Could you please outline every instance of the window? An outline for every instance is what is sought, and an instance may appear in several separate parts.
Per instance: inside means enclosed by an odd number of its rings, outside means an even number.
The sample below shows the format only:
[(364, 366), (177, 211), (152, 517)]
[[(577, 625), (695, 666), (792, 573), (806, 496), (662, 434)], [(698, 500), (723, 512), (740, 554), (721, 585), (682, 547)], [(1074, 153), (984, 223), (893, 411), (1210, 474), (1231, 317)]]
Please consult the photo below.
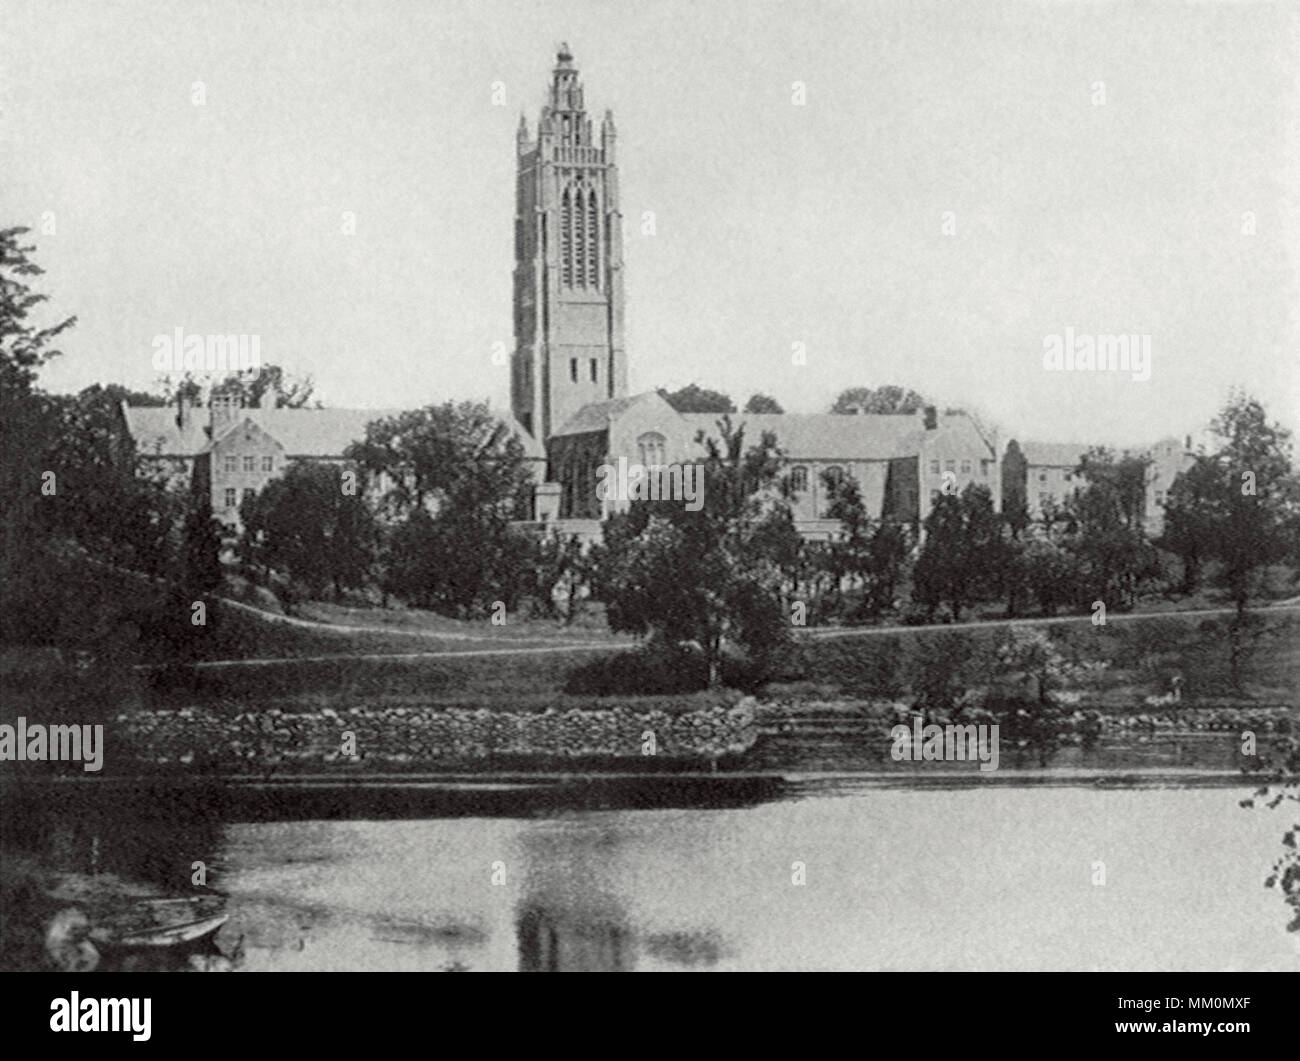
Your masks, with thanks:
[(591, 382), (595, 383), (598, 382), (598, 363), (597, 359), (593, 358), (590, 361), (590, 376)]
[(663, 435), (656, 432), (650, 432), (642, 435), (637, 440), (640, 462), (644, 467), (651, 468), (662, 466), (665, 462), (665, 449), (666, 441)]
[(572, 243), (573, 211), (570, 193), (567, 188), (562, 195), (560, 227), (561, 233), (561, 265), (562, 281), (565, 286), (573, 286), (573, 248)]
[(575, 383), (578, 381), (578, 358), (570, 358), (570, 369), (571, 381)]
[(1155, 501), (1157, 505), (1163, 504), (1164, 500), (1164, 491), (1158, 490), (1155, 493)]
[(972, 470), (972, 463), (969, 459), (961, 460), (961, 473), (965, 475), (971, 474)]
[(237, 493), (236, 489), (232, 487), (227, 487), (224, 492), (224, 505), (225, 509), (230, 510), (236, 508), (236, 501)]
[(993, 462), (987, 459), (981, 460), (981, 475), (986, 478), (988, 478), (990, 474), (991, 466)]
[(232, 473), (237, 471), (238, 463), (237, 457), (233, 455), (226, 455), (224, 458), (224, 470), (228, 473)]
[(251, 499), (255, 494), (255, 490), (251, 488), (245, 488), (243, 491), (243, 501), (247, 501)]
[(937, 489), (932, 489), (930, 492), (930, 503), (932, 507), (937, 504), (941, 496), (941, 491)]
[(1038, 477), (1040, 482), (1047, 482), (1047, 472), (1040, 472)]
[(944, 469), (948, 472), (955, 472), (956, 468), (956, 464), (955, 460), (946, 460), (944, 463)]
[(256, 458), (253, 456), (243, 456), (243, 472), (251, 472), (255, 471), (256, 465)]
[(1073, 477), (1071, 472), (1067, 471), (1063, 473), (1064, 482), (1068, 483), (1072, 482)]
[(843, 481), (844, 475), (842, 468), (838, 466), (831, 466), (825, 469), (824, 476), (828, 483), (837, 484)]
[(599, 276), (599, 214), (595, 189), (588, 192), (588, 274), (590, 286), (596, 289), (600, 289)]
[(930, 473), (936, 475), (940, 473), (940, 465), (939, 460), (935, 459), (930, 461)]
[(262, 472), (269, 472), (273, 471), (273, 457), (269, 455), (265, 455), (262, 459)]
[(1044, 509), (1052, 503), (1053, 495), (1049, 492), (1040, 492), (1039, 497), (1039, 505), (1040, 509)]
[(806, 491), (808, 487), (808, 473), (806, 467), (798, 466), (792, 470), (791, 477), (792, 488), (797, 492), (801, 493)]

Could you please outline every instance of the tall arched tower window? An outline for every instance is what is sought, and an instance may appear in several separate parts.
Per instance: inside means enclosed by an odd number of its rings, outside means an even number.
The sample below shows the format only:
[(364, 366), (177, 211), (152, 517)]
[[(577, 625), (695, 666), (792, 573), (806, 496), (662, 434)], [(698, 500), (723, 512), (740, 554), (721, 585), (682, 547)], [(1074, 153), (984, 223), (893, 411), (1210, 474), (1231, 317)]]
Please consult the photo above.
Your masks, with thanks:
[(599, 239), (600, 233), (599, 216), (596, 191), (592, 189), (588, 194), (587, 200), (588, 214), (588, 246), (587, 251), (588, 265), (588, 285), (596, 289), (600, 289), (599, 254)]
[(573, 281), (576, 286), (586, 286), (586, 267), (585, 196), (580, 185), (574, 190), (572, 215), (574, 222), (574, 231), (571, 243), (575, 260)]
[(566, 188), (562, 196), (561, 219), (561, 262), (562, 282), (567, 286), (572, 286), (574, 281), (573, 272), (573, 206), (570, 191)]

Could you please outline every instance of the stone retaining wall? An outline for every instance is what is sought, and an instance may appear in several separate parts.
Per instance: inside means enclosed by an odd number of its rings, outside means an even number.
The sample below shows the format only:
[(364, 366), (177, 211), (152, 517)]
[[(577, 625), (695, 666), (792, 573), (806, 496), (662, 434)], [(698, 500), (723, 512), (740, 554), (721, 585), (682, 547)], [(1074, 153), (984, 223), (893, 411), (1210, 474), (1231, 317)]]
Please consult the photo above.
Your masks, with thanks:
[(733, 707), (720, 705), (677, 714), (622, 708), (519, 713), (481, 709), (389, 708), (284, 712), (274, 708), (224, 717), (200, 708), (136, 712), (118, 716), (111, 732), (119, 754), (142, 764), (265, 765), (284, 763), (347, 763), (345, 748), (354, 746), (359, 759), (368, 763), (429, 764), (482, 760), (492, 756), (526, 756), (553, 759), (659, 757), (705, 762), (747, 751), (758, 737), (753, 700), (747, 698)]

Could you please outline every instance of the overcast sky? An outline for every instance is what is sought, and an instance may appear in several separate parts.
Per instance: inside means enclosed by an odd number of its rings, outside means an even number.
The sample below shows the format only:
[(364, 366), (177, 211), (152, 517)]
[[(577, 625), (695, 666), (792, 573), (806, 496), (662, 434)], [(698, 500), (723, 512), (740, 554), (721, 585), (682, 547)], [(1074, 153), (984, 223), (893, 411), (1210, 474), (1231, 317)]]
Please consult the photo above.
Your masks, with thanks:
[[(973, 406), (1019, 439), (1131, 442), (1196, 429), (1239, 382), (1293, 430), (1300, 424), (1300, 9), (1295, 4), (777, 3), (532, 3), (357, 0), (351, 3), (0, 1), (0, 225), (31, 225), (53, 311), (81, 318), (44, 382), (58, 391), (106, 380), (149, 387), (153, 336), (172, 331), (260, 334), (263, 359), (314, 377), (326, 405), (405, 406), (476, 396), (508, 405), (508, 370), (490, 363), (494, 341), (510, 342), (515, 129), (522, 108), (533, 127), (561, 39), (570, 42), (594, 114), (612, 108), (620, 133), (631, 389), (699, 382), (744, 400), (753, 390), (773, 394), (791, 411), (822, 411), (848, 385), (908, 384), (941, 403)], [(1074, 332), (1150, 334), (1152, 378), (1044, 371), (1044, 337)], [(357, 235), (340, 233), (343, 212), (356, 213)], [(655, 235), (641, 234), (643, 212), (655, 212)], [(793, 343), (806, 344), (807, 364), (792, 364)], [(493, 105), (493, 83), (504, 84), (506, 106)], [(806, 85), (806, 105), (794, 105), (794, 82)], [(48, 210), (58, 231), (39, 231)]]

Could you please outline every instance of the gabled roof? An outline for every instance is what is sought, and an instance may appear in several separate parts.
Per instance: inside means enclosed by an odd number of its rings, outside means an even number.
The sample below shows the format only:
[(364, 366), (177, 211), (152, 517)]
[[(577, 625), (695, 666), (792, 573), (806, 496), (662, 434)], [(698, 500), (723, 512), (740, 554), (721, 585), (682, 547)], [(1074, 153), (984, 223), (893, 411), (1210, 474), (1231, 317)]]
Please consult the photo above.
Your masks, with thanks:
[(182, 457), (192, 457), (203, 451), (209, 442), (204, 428), (207, 420), (206, 410), (192, 410), (185, 431), (181, 431), (176, 422), (177, 410), (175, 406), (146, 407), (123, 404), (122, 408), (127, 430), (140, 454)]
[(629, 408), (654, 398), (672, 410), (667, 402), (654, 391), (649, 391), (627, 397), (588, 404), (579, 409), (568, 421), (557, 430), (553, 431), (551, 437), (586, 434), (606, 429), (611, 421), (618, 420)]
[[(289, 458), (339, 458), (351, 443), (364, 439), (367, 426), (370, 422), (400, 415), (405, 409), (268, 409), (242, 408), (233, 411), (233, 425), (251, 421), (281, 444)], [(191, 409), (186, 430), (181, 432), (176, 423), (176, 407), (133, 407), (123, 405), (127, 427), (140, 453), (192, 457), (207, 450), (212, 442), (207, 433), (210, 412), (202, 408)], [(532, 459), (544, 459), (543, 447), (511, 417), (503, 420), (523, 444), (526, 456)]]

